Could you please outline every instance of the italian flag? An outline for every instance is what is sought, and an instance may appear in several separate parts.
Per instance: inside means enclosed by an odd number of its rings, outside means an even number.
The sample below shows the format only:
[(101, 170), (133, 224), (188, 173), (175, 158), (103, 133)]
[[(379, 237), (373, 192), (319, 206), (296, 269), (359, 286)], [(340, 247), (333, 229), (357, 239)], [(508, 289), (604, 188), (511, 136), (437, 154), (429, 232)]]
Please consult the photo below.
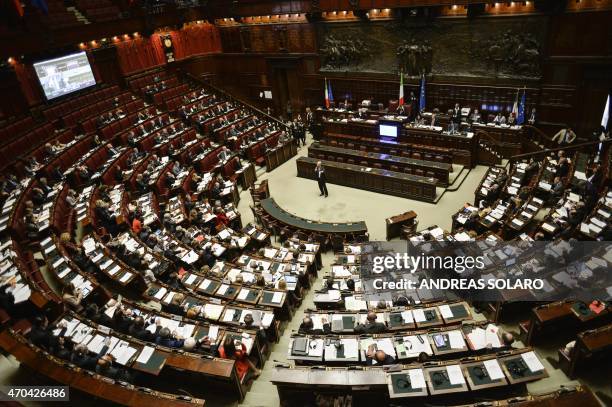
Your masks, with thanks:
[(400, 71), (400, 79), (399, 98), (399, 104), (400, 106), (404, 105), (404, 95), (403, 76), (403, 72)]
[(325, 105), (328, 110), (330, 106), (329, 93), (327, 81), (326, 77), (325, 80)]

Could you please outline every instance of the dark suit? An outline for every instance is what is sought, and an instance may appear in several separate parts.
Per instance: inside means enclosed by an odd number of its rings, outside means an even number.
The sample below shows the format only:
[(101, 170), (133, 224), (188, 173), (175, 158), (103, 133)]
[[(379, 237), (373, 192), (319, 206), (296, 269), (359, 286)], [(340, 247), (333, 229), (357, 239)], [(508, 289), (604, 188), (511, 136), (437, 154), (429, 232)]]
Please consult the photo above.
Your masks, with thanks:
[(365, 324), (360, 324), (356, 326), (354, 330), (356, 334), (357, 333), (370, 334), (375, 334), (385, 332), (387, 328), (386, 328), (386, 324), (378, 322), (369, 323), (369, 322)]
[(315, 176), (318, 182), (318, 185), (322, 196), (323, 195), (328, 196), (328, 191), (326, 185), (326, 180), (325, 171), (322, 165), (319, 169), (315, 168)]
[(317, 335), (330, 334), (331, 332), (331, 328), (330, 323), (327, 323), (323, 324), (323, 329), (317, 329), (311, 328), (304, 326), (303, 322), (298, 329), (298, 333), (303, 334), (313, 335)]
[(161, 326), (157, 326), (155, 334), (148, 331), (143, 327), (138, 327), (133, 325), (129, 328), (128, 332), (130, 335), (143, 341), (151, 342), (155, 341), (156, 337), (157, 337), (156, 333), (161, 329)]

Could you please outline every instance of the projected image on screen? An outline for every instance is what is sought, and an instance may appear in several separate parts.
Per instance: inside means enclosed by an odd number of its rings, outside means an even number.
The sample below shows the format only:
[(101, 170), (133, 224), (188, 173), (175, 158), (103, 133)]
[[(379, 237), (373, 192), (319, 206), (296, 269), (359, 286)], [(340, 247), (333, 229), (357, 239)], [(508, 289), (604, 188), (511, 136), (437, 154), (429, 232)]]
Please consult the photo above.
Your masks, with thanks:
[(385, 137), (396, 138), (398, 129), (396, 126), (390, 125), (380, 124), (379, 127), (379, 131), (380, 137)]
[(33, 65), (46, 97), (49, 100), (95, 85), (96, 82), (87, 57), (86, 52), (80, 52), (62, 57), (36, 63)]

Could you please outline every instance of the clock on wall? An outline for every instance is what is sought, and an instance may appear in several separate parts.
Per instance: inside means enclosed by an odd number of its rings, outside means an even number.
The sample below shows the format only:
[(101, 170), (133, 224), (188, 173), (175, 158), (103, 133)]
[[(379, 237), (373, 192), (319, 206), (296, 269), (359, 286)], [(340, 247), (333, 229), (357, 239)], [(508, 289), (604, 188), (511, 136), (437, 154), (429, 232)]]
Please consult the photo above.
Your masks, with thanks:
[(174, 49), (173, 44), (172, 37), (170, 34), (166, 34), (161, 37), (161, 38), (163, 46), (165, 57), (166, 55), (166, 62), (170, 63), (175, 61)]

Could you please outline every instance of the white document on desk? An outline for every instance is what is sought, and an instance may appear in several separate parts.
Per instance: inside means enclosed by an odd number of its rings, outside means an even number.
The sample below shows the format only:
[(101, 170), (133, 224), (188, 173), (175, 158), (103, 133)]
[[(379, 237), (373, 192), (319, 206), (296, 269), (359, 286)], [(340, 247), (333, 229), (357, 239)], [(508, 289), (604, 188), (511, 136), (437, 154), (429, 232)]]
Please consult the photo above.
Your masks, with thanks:
[(475, 350), (479, 350), (485, 348), (487, 343), (486, 340), (486, 331), (481, 328), (475, 328), (467, 335), (469, 340), (471, 341), (472, 347)]
[(537, 356), (534, 351), (532, 351), (521, 354), (521, 356), (523, 360), (527, 365), (532, 372), (537, 372), (545, 369), (544, 367)]
[(453, 313), (449, 305), (442, 305), (438, 307), (441, 314), (443, 318), (448, 319), (453, 318)]
[(460, 330), (454, 330), (448, 332), (448, 336), (451, 349), (463, 349), (465, 346), (465, 342), (462, 334)]
[(138, 357), (136, 361), (142, 364), (146, 364), (149, 360), (154, 352), (155, 348), (147, 346), (145, 346), (142, 350)]
[(493, 359), (489, 360), (485, 360), (483, 363), (487, 372), (489, 376), (492, 381), (499, 380), (504, 378), (504, 375), (497, 359)]
[(219, 330), (219, 326), (215, 325), (211, 325), (209, 328), (208, 334), (207, 336), (213, 341), (217, 339)]
[(425, 322), (426, 320), (426, 318), (423, 309), (417, 308), (419, 309), (413, 309), (412, 311), (414, 318), (415, 322), (419, 323), (420, 322)]
[(396, 353), (392, 338), (380, 338), (376, 340), (378, 350), (383, 350), (386, 354), (391, 356), (395, 358), (396, 357)]
[(266, 328), (268, 328), (272, 322), (274, 317), (274, 314), (272, 313), (265, 313), (262, 318), (261, 325)]
[(344, 357), (348, 359), (354, 358), (358, 358), (359, 354), (359, 345), (357, 340), (355, 339), (343, 339), (342, 342), (344, 346)]
[(412, 313), (410, 310), (406, 310), (401, 312), (401, 315), (404, 322), (404, 324), (409, 324), (413, 322), (414, 321)]
[(237, 297), (240, 300), (245, 300), (247, 297), (250, 291), (250, 290), (246, 288), (242, 288), (240, 292)]
[(281, 292), (275, 292), (271, 300), (272, 303), (277, 303), (278, 305), (281, 301), (283, 296), (283, 293)]
[(465, 379), (459, 365), (451, 365), (446, 367), (447, 372), (451, 385), (462, 385), (465, 383)]
[(414, 389), (422, 389), (426, 388), (426, 384), (424, 374), (422, 369), (409, 369), (408, 374), (411, 386)]
[(499, 328), (493, 324), (489, 324), (486, 329), (485, 336), (485, 346), (490, 345), (495, 348), (498, 348), (502, 346), (498, 334)]

